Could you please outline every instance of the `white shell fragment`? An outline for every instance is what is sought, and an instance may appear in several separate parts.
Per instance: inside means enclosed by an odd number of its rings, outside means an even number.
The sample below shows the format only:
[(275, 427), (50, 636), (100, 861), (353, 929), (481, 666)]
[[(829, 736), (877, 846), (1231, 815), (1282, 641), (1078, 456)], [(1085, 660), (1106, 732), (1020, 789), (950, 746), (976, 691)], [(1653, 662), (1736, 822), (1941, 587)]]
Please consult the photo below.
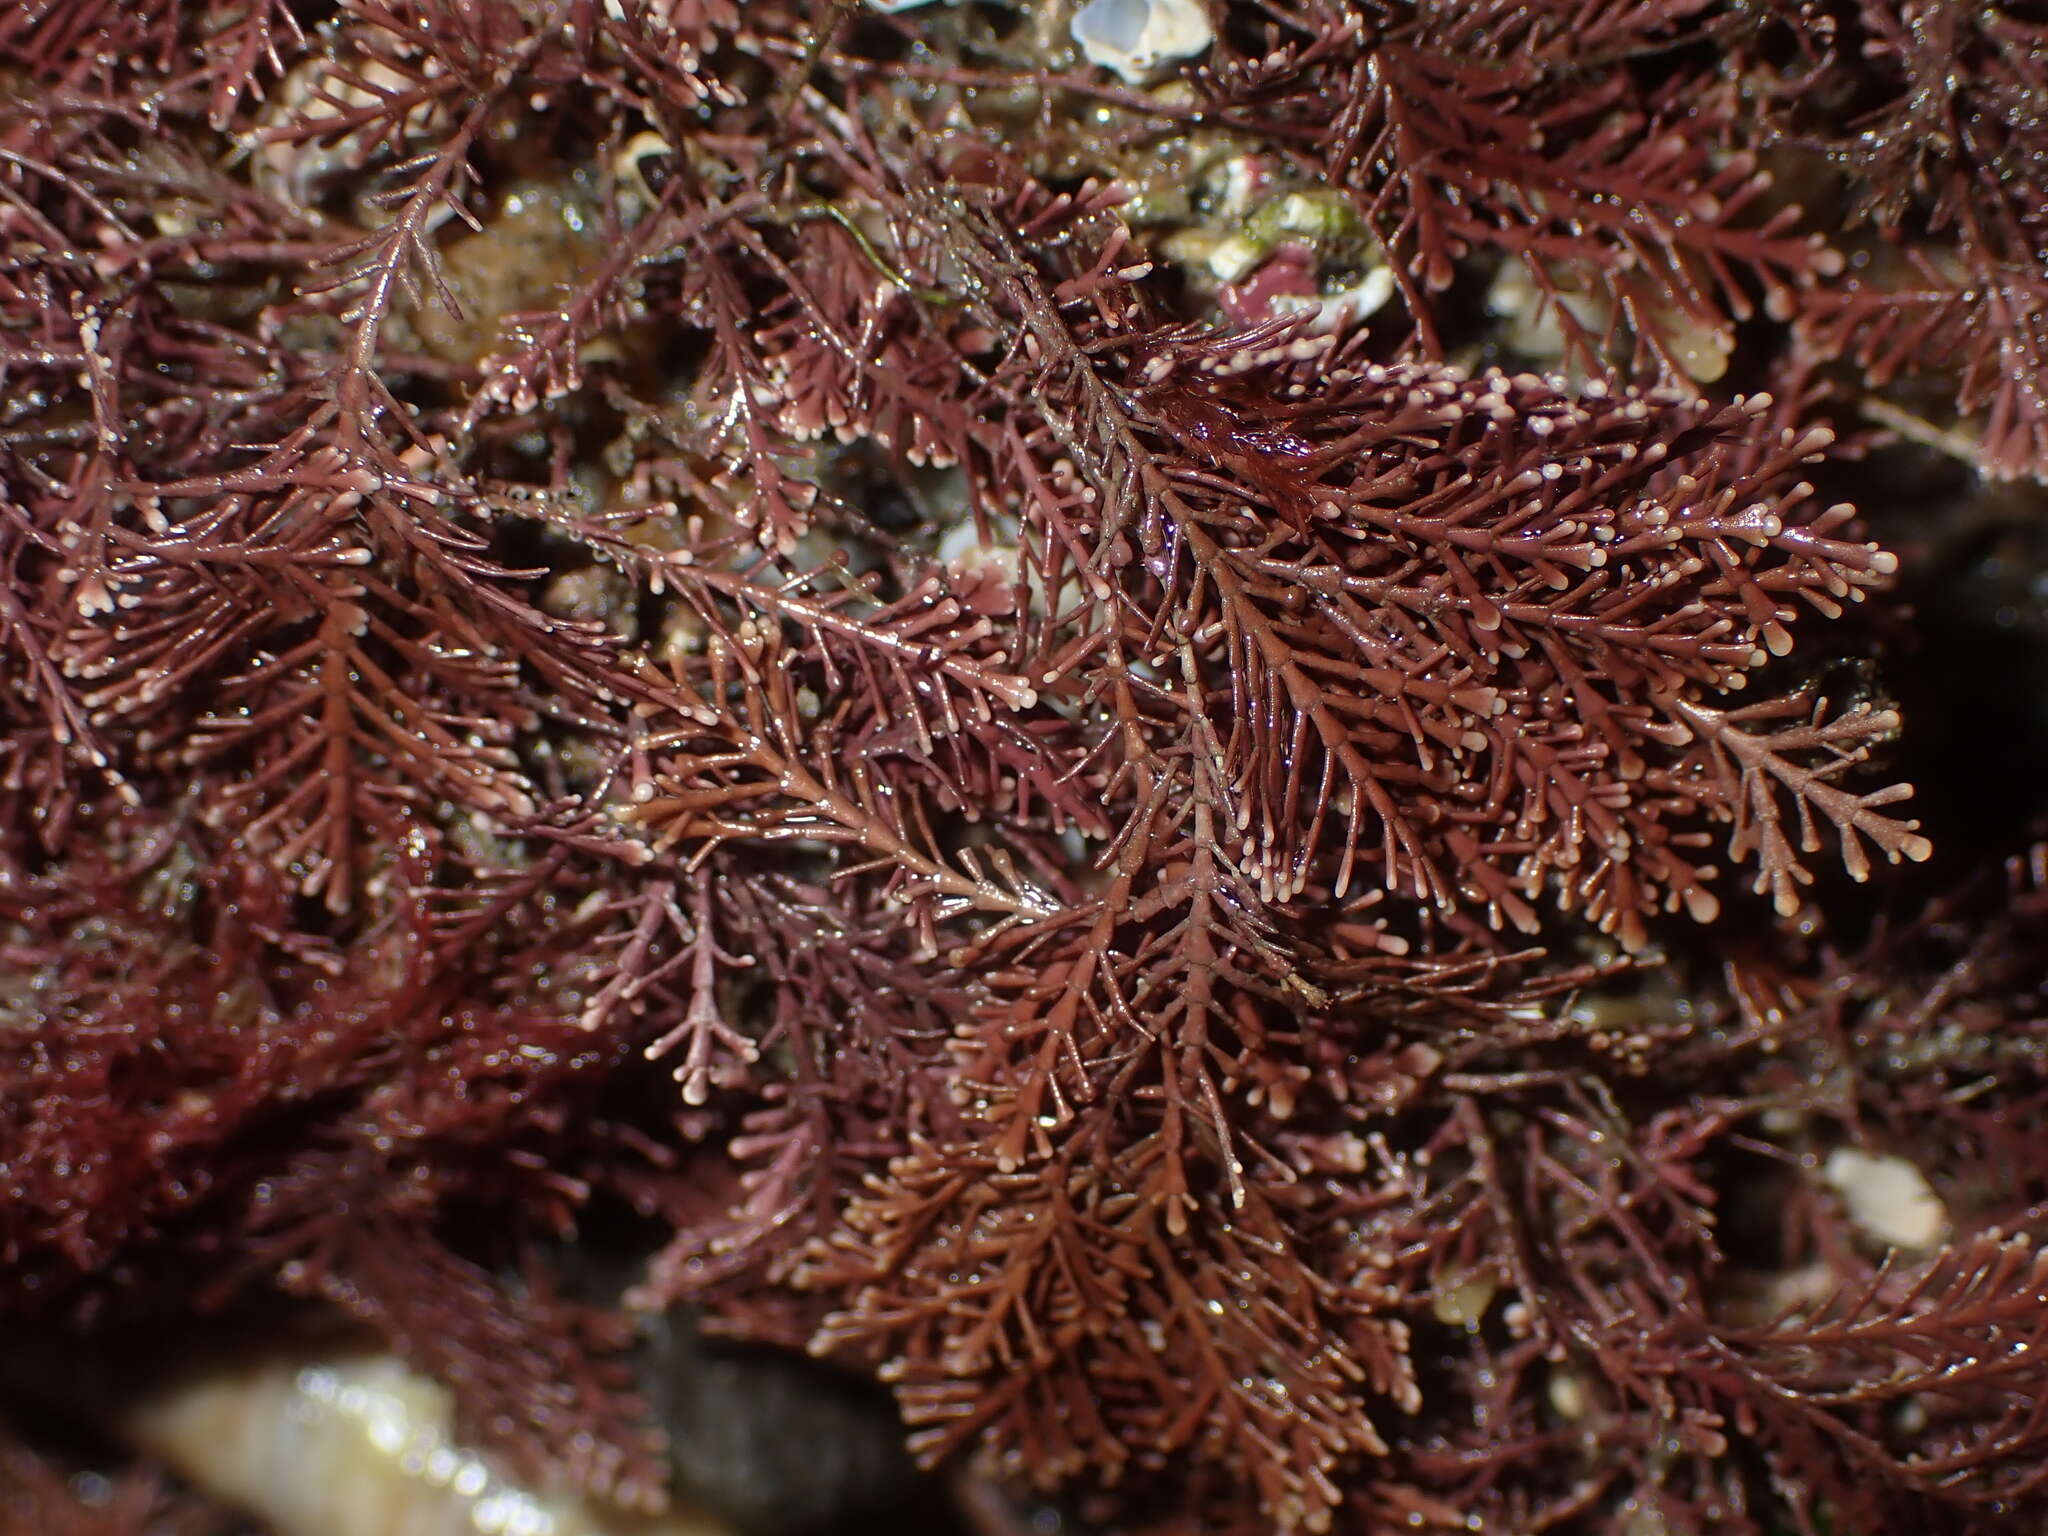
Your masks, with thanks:
[(1145, 84), (1164, 67), (1199, 55), (1213, 43), (1216, 34), (1201, 0), (1090, 0), (1071, 18), (1071, 35), (1090, 63), (1110, 69), (1129, 84)]
[(1315, 296), (1278, 294), (1271, 302), (1275, 315), (1312, 314), (1307, 330), (1312, 334), (1328, 334), (1344, 329), (1377, 312), (1394, 296), (1396, 285), (1392, 267), (1381, 265), (1368, 269), (1356, 284), (1339, 291)]
[(1829, 1153), (1822, 1170), (1823, 1180), (1839, 1194), (1853, 1223), (1876, 1241), (1895, 1247), (1924, 1250), (1937, 1246), (1948, 1230), (1947, 1211), (1917, 1166), (1895, 1155), (1875, 1155), (1844, 1146)]
[(452, 1399), (444, 1388), (414, 1374), (392, 1357), (366, 1354), (307, 1361), (262, 1357), (167, 1387), (130, 1410), (123, 1428), (128, 1438), (213, 1496), (255, 1516), (282, 1536), (732, 1536), (725, 1524), (688, 1509), (661, 1515), (631, 1514), (574, 1496), (529, 1490), (504, 1475), (491, 1460), (454, 1439)]

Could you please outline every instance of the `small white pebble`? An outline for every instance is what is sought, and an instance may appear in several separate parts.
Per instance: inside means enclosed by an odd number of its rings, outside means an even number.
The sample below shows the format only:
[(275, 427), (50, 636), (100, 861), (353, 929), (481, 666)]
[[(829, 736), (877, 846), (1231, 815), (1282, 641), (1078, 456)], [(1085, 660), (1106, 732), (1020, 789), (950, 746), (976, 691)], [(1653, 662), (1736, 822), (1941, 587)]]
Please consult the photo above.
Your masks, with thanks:
[(1924, 1250), (1936, 1246), (1948, 1231), (1948, 1213), (1920, 1170), (1906, 1159), (1890, 1154), (1874, 1155), (1852, 1147), (1840, 1147), (1830, 1153), (1823, 1167), (1822, 1179), (1841, 1196), (1853, 1223), (1874, 1239), (1891, 1246)]

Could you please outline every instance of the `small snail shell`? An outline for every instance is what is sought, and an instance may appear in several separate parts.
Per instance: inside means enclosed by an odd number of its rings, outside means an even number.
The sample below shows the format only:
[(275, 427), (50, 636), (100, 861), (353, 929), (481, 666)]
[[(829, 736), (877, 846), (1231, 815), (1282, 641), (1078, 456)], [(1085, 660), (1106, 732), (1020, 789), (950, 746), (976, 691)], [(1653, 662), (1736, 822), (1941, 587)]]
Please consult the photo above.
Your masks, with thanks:
[(452, 1406), (448, 1392), (387, 1356), (363, 1354), (312, 1360), (271, 1357), (212, 1372), (163, 1388), (128, 1413), (129, 1438), (210, 1495), (260, 1518), (280, 1536), (732, 1536), (727, 1526), (691, 1511), (638, 1517), (570, 1496), (543, 1496), (520, 1487), (451, 1436)]
[(1198, 0), (1091, 0), (1071, 18), (1070, 33), (1090, 63), (1110, 69), (1129, 84), (1144, 84), (1167, 67), (1203, 53), (1216, 37), (1205, 6)]

